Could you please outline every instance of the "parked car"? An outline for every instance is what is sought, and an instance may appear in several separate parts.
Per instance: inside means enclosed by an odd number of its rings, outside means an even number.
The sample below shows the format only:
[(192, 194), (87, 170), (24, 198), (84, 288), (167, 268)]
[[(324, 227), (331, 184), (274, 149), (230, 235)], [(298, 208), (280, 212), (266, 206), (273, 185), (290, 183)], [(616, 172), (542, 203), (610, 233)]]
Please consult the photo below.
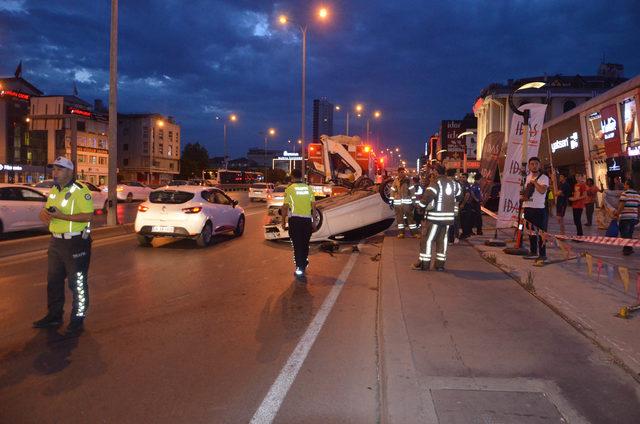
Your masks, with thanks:
[[(153, 189), (150, 187), (140, 182), (134, 181), (130, 181), (124, 182), (118, 184), (116, 189), (117, 193), (117, 199), (123, 201), (130, 202), (134, 200), (146, 200)], [(103, 186), (102, 191), (106, 193), (108, 192), (108, 187)]]
[(46, 224), (39, 220), (39, 213), (44, 206), (47, 198), (44, 194), (32, 188), (17, 184), (0, 184), (0, 234), (10, 232), (35, 229), (42, 229), (46, 228)]
[(258, 184), (253, 184), (249, 187), (249, 191), (248, 195), (250, 202), (257, 200), (267, 201), (267, 195), (272, 192), (274, 188), (274, 184), (270, 183), (256, 183)]
[(277, 185), (271, 193), (267, 194), (267, 206), (269, 211), (272, 211), (274, 209), (279, 209), (283, 205), (284, 201), (284, 197), (287, 186), (285, 185)]
[[(93, 184), (87, 181), (79, 180), (82, 184), (86, 185), (91, 192), (94, 210), (106, 210), (107, 204), (107, 193), (99, 188)], [(46, 196), (48, 196), (54, 184), (53, 180), (45, 180), (34, 185), (34, 188)]]
[(240, 236), (244, 233), (245, 221), (244, 209), (238, 206), (238, 202), (228, 197), (222, 190), (214, 188), (205, 188), (198, 186), (180, 186), (175, 188), (165, 187), (151, 192), (149, 199), (139, 205), (134, 227), (137, 234), (139, 244), (143, 246), (150, 246), (154, 237), (164, 237), (193, 238), (201, 248), (209, 244), (213, 235), (232, 231), (236, 236)]

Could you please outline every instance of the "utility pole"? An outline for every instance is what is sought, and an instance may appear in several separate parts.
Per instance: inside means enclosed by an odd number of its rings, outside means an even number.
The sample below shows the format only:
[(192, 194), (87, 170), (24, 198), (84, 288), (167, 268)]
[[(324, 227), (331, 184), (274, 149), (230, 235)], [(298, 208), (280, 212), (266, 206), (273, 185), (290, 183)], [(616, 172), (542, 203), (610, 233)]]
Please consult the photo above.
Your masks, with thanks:
[(117, 225), (117, 148), (118, 144), (117, 139), (117, 52), (118, 26), (118, 0), (111, 0), (111, 19), (110, 42), (110, 72), (109, 95), (109, 127), (108, 131), (109, 135), (108, 192), (108, 202), (107, 225)]
[(306, 183), (306, 170), (305, 157), (306, 153), (305, 142), (305, 117), (306, 87), (306, 56), (307, 34), (307, 26), (303, 26), (305, 27), (301, 27), (303, 37), (302, 44), (302, 88), (301, 92), (302, 102), (301, 112), (302, 110), (301, 123), (301, 151), (302, 161), (301, 168), (303, 179)]

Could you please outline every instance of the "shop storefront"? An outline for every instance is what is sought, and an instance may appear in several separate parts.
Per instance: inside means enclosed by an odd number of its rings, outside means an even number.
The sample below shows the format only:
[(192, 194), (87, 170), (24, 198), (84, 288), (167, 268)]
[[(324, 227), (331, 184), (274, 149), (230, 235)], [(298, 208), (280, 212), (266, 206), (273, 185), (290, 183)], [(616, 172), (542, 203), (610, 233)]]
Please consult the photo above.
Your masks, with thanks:
[(46, 178), (46, 166), (40, 166), (17, 164), (12, 164), (0, 163), (0, 183), (29, 184), (34, 184), (43, 180)]
[(586, 173), (585, 154), (582, 134), (581, 133), (579, 116), (574, 116), (567, 119), (545, 129), (542, 135), (543, 139), (541, 153), (547, 153), (547, 155), (540, 155), (550, 158), (550, 163), (557, 172), (569, 176)]

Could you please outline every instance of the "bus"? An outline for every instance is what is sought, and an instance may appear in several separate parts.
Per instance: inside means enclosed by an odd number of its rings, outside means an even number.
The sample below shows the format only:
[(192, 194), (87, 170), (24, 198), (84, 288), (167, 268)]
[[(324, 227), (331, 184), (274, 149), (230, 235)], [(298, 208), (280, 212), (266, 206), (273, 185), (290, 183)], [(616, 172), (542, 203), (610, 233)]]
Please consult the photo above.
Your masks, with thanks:
[(228, 170), (220, 169), (218, 170), (205, 170), (203, 174), (207, 181), (212, 184), (252, 184), (256, 182), (261, 182), (264, 180), (264, 176), (262, 172)]

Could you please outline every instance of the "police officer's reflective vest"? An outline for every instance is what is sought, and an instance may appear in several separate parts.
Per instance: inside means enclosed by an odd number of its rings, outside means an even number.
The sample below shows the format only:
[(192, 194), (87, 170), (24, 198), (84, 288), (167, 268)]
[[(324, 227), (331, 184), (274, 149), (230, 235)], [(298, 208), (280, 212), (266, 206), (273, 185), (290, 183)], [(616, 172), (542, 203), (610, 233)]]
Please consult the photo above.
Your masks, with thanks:
[[(72, 215), (82, 213), (93, 213), (93, 203), (91, 193), (87, 187), (78, 181), (73, 180), (64, 187), (59, 188), (56, 186), (52, 187), (46, 203), (45, 208), (53, 206), (65, 215)], [(79, 233), (89, 227), (89, 222), (78, 222), (52, 218), (50, 222), (49, 227), (49, 231), (56, 234), (71, 233)]]
[(405, 205), (409, 206), (413, 203), (411, 194), (410, 189), (410, 181), (408, 177), (401, 178), (397, 177), (393, 182), (391, 188), (390, 200), (395, 207)]
[(457, 205), (457, 197), (461, 195), (461, 190), (460, 186), (455, 184), (455, 181), (444, 176), (439, 176), (425, 191), (419, 205), (427, 208), (426, 219), (431, 222), (438, 224), (448, 225), (454, 222)]

